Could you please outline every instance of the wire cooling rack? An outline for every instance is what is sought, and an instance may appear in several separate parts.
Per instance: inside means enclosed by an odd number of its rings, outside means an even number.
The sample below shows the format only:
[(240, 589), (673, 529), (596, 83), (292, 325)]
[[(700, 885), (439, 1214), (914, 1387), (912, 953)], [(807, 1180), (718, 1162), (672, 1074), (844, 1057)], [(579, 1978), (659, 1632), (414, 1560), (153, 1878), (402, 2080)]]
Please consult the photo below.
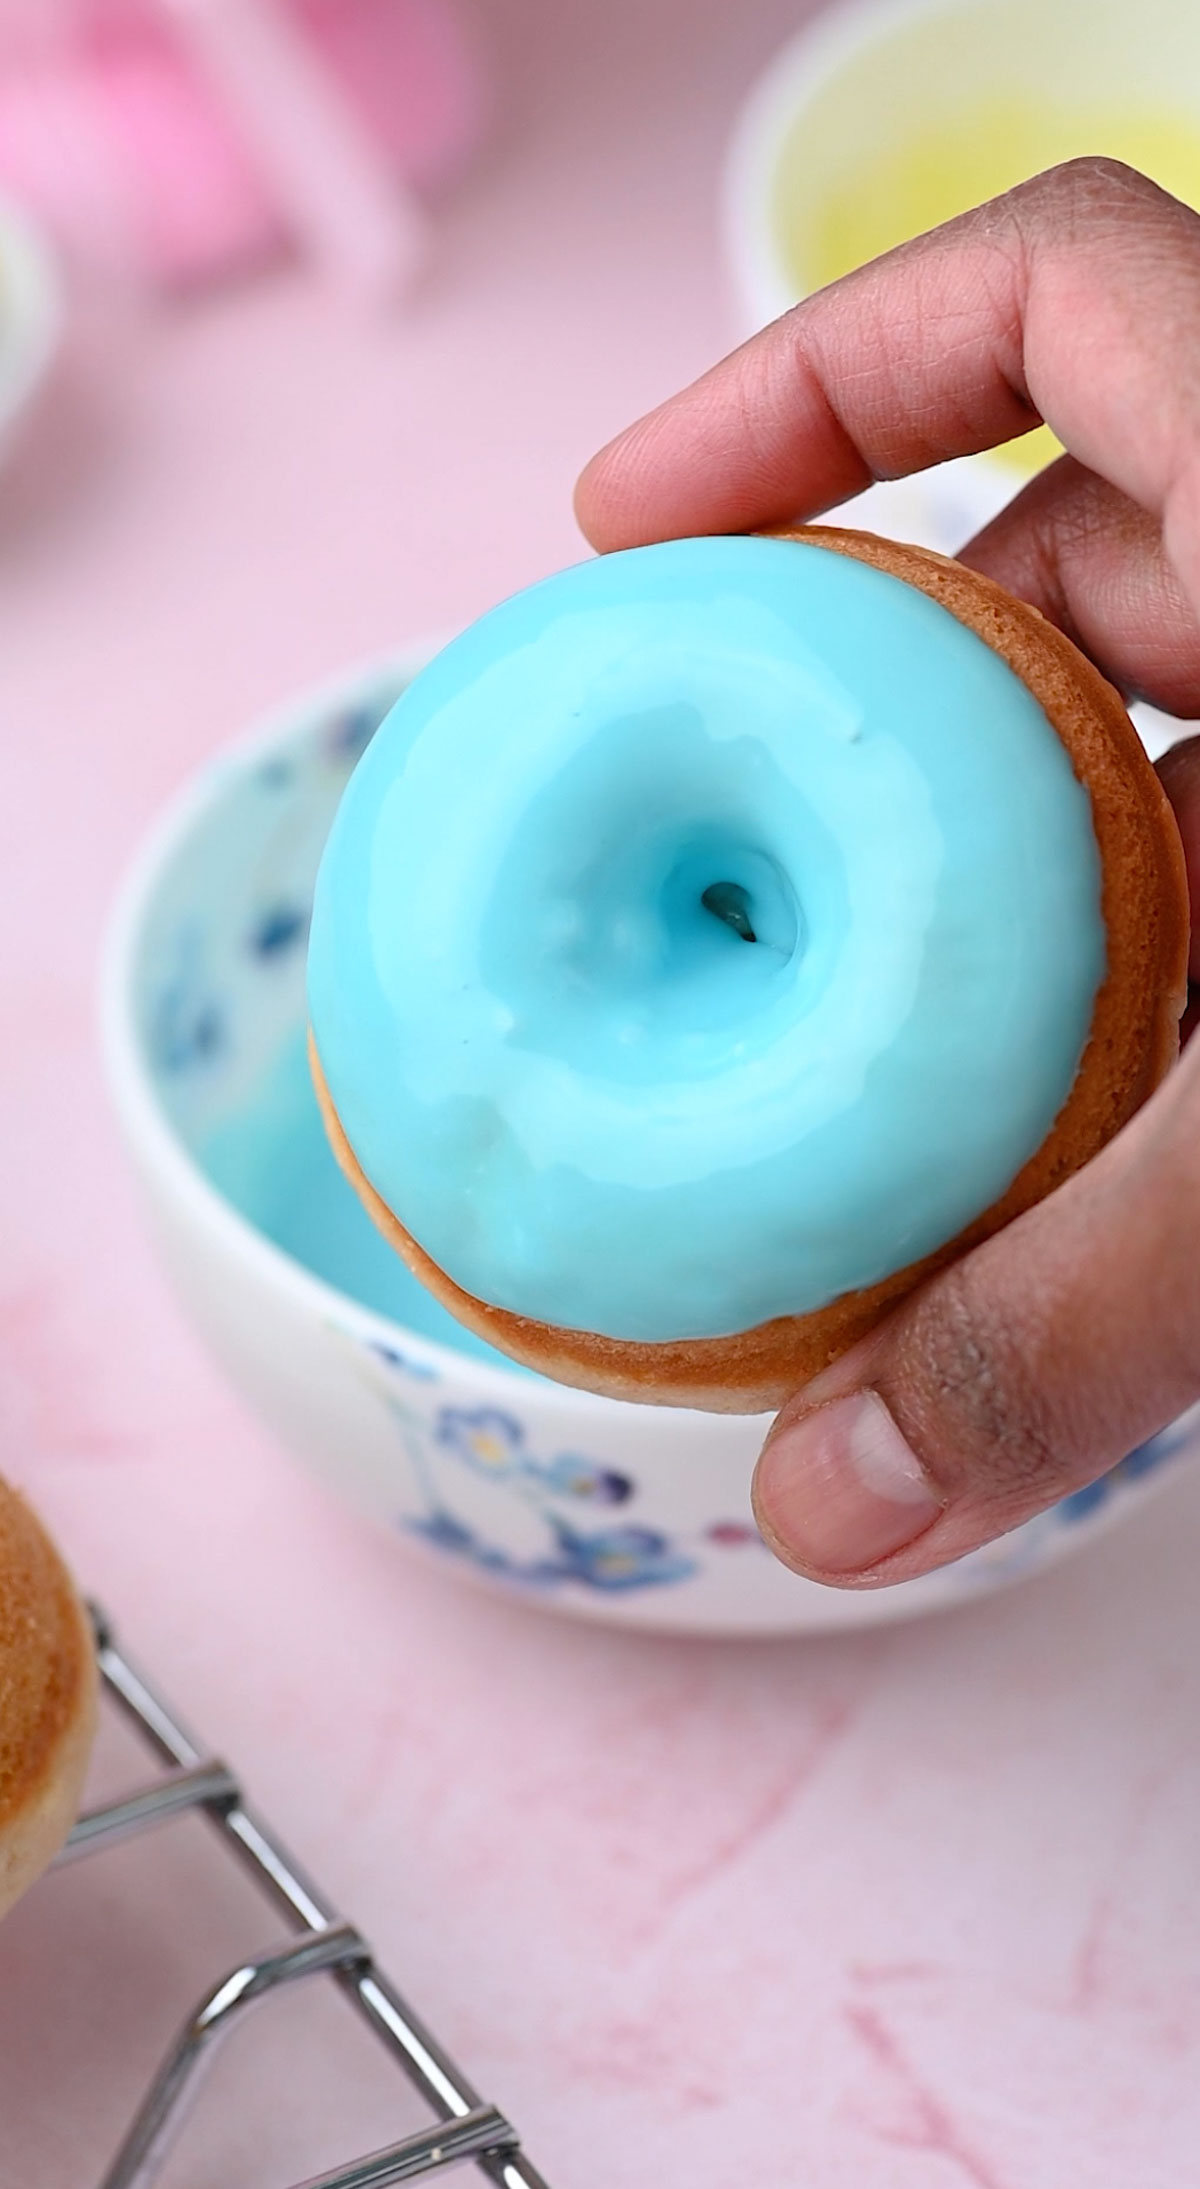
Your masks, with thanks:
[(203, 1813), (287, 1920), (295, 1936), (225, 1973), (184, 2022), (99, 2189), (148, 2189), (178, 2131), (203, 2063), (251, 2006), (287, 1986), (322, 1974), (333, 1978), (437, 2116), (433, 2126), (311, 2179), (294, 2189), (390, 2189), (390, 2185), (431, 2177), (469, 2163), (498, 2189), (549, 2189), (543, 2177), (522, 2154), (516, 2131), (498, 2110), (484, 2101), (374, 1962), (370, 1946), (353, 1926), (345, 1922), (244, 1799), (239, 1781), (221, 1761), (212, 1758), (118, 1645), (107, 1615), (91, 1607), (99, 1668), (106, 1690), (168, 1770), (143, 1790), (82, 1816), (57, 1860), (72, 1862), (195, 1811)]

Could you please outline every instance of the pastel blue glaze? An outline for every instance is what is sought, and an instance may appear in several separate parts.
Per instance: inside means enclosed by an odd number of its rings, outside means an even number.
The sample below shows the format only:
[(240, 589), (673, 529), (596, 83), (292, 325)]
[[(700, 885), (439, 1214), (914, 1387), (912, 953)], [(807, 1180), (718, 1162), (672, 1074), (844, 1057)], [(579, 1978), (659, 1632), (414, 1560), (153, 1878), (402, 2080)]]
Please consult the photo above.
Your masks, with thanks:
[[(308, 965), (311, 1020), (333, 1100), (364, 1172), (410, 1232), (462, 1287), (491, 1303), (561, 1325), (646, 1341), (728, 1334), (872, 1283), (946, 1242), (1000, 1195), (1047, 1133), (1073, 1082), (1105, 965), (1099, 865), (1088, 801), (1046, 716), (1004, 661), (936, 604), (888, 575), (813, 545), (728, 537), (677, 542), (610, 556), (569, 570), (502, 604), (451, 644), (404, 694), (361, 760), (339, 809), (318, 877)], [(704, 905), (714, 886), (756, 939)]]
[(324, 1130), (308, 1066), (306, 1033), (302, 1027), (284, 1047), (248, 1100), (198, 1144), (195, 1157), (212, 1185), (257, 1229), (316, 1276), (373, 1311), (451, 1349), (528, 1380), (543, 1382), (466, 1330), (423, 1287), (384, 1240), (336, 1164)]

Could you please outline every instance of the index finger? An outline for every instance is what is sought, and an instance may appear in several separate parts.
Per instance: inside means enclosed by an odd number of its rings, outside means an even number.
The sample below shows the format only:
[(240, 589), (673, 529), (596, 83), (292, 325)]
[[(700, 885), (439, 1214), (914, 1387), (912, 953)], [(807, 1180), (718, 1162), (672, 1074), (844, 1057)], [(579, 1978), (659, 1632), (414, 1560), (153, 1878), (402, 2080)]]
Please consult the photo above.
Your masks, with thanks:
[(1005, 442), (1045, 419), (1072, 454), (1163, 522), (1165, 544), (1193, 599), (1200, 602), (1200, 217), (1137, 173), (1111, 160), (1070, 162), (890, 253), (808, 299), (611, 443), (586, 466), (576, 493), (578, 517), (588, 538), (602, 550), (695, 533), (741, 531), (817, 515), (872, 484)]

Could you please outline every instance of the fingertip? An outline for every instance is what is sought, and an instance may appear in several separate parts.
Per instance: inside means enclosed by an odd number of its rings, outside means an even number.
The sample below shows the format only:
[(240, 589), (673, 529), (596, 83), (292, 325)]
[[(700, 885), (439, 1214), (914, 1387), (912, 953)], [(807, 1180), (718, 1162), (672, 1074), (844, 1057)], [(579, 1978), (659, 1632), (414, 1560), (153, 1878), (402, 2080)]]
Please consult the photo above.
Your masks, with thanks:
[(658, 412), (651, 412), (625, 429), (588, 460), (576, 485), (574, 503), (576, 518), (590, 543), (599, 554), (650, 544), (690, 529), (687, 524), (673, 523), (672, 469), (662, 461)]
[(789, 1567), (814, 1579), (843, 1586), (870, 1585), (880, 1566), (917, 1543), (943, 1514), (946, 1501), (930, 1481), (882, 1398), (873, 1390), (858, 1390), (824, 1403), (796, 1417), (789, 1408), (769, 1436), (756, 1469), (752, 1493), (756, 1519), (767, 1544)]
[(1186, 808), (1189, 820), (1200, 820), (1200, 734), (1178, 739), (1156, 761), (1156, 770), (1180, 819), (1180, 808)]
[(608, 527), (606, 520), (606, 478), (610, 451), (620, 446), (618, 441), (610, 442), (588, 461), (576, 481), (573, 496), (573, 508), (576, 521), (586, 540), (600, 554), (609, 548)]

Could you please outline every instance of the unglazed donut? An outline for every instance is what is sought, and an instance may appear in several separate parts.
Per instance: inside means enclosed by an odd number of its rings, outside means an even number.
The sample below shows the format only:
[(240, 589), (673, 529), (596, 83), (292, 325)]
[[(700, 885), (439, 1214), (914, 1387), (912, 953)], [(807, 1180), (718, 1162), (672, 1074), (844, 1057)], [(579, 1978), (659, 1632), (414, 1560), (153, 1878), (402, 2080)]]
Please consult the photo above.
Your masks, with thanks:
[(763, 537), (687, 540), (611, 555), (567, 571), (502, 604), (450, 645), (407, 690), (360, 762), (337, 815), (318, 877), (308, 964), (313, 1076), (336, 1154), (376, 1221), (418, 1275), (464, 1324), (532, 1368), (615, 1397), (733, 1411), (766, 1411), (837, 1356), (918, 1282), (1027, 1208), (1094, 1155), (1143, 1102), (1174, 1059), (1186, 990), (1187, 892), (1175, 821), (1118, 696), (1060, 632), (984, 578), (928, 551), (830, 527)]
[(0, 1481), (0, 1917), (50, 1862), (74, 1821), (94, 1730), (97, 1680), (94, 1646), (88, 1621), (58, 1553), (24, 1499)]

